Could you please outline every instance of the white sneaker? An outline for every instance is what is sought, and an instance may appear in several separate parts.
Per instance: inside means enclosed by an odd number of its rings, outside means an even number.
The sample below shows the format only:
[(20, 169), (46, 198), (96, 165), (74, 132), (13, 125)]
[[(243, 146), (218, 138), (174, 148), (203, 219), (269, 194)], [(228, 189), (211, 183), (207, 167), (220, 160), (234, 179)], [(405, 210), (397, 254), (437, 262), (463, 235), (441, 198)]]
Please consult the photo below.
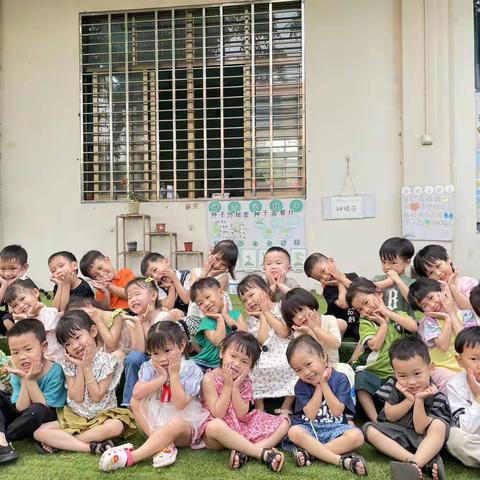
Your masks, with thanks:
[(107, 472), (114, 471), (118, 469), (128, 467), (129, 453), (133, 448), (132, 444), (124, 444), (119, 446), (109, 449), (103, 453), (99, 461), (99, 466), (100, 470)]
[(160, 452), (156, 454), (153, 458), (153, 468), (160, 468), (168, 466), (174, 463), (178, 454), (178, 450), (173, 443), (166, 447)]

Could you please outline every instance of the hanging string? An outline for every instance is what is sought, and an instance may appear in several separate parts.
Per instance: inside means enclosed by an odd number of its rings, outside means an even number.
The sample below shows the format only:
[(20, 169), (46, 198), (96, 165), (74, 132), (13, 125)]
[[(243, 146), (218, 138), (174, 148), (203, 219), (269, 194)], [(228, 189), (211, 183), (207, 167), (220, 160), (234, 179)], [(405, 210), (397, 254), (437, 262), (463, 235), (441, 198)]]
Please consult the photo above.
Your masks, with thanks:
[(345, 159), (346, 163), (346, 170), (344, 180), (339, 196), (342, 196), (345, 189), (349, 180), (353, 189), (354, 194), (357, 195), (357, 191), (351, 174), (350, 167), (350, 157), (346, 155)]

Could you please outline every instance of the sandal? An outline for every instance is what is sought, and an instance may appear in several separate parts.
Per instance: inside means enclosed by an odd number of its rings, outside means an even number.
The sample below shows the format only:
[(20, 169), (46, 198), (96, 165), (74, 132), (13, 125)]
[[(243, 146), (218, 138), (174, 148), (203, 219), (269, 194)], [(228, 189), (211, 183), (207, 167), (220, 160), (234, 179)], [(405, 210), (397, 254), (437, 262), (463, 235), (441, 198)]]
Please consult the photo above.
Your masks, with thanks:
[(90, 453), (93, 455), (103, 454), (105, 451), (110, 449), (114, 447), (114, 444), (112, 440), (105, 440), (107, 441), (99, 442), (90, 442)]
[[(367, 464), (364, 458), (354, 452), (350, 453), (344, 454), (340, 456), (339, 465), (343, 470), (347, 470), (356, 475), (361, 476), (368, 476), (368, 471)], [(364, 473), (363, 474), (359, 472), (359, 466), (363, 466)], [(348, 459), (350, 459), (349, 466), (346, 465)], [(410, 477), (403, 477), (404, 480)]]
[[(233, 449), (231, 451), (228, 467), (233, 470), (239, 469), (243, 467), (249, 460), (249, 456), (237, 450)], [(235, 460), (239, 461), (237, 466), (235, 466)]]
[[(260, 460), (271, 470), (278, 473), (282, 470), (285, 458), (283, 453), (279, 451), (274, 448), (264, 448), (262, 450)], [(280, 456), (280, 460), (277, 464), (276, 468), (273, 467), (273, 463), (277, 457)]]
[(394, 461), (390, 462), (390, 470), (393, 480), (417, 479), (421, 479), (422, 477), (419, 473), (420, 467), (412, 459), (407, 461), (403, 462)]
[(168, 466), (174, 463), (178, 454), (178, 450), (173, 443), (166, 447), (158, 453), (153, 457), (153, 468), (160, 468)]
[(36, 442), (35, 444), (35, 448), (38, 454), (45, 455), (49, 455), (54, 454), (58, 452), (58, 449), (49, 446), (40, 442)]
[(446, 474), (442, 458), (438, 455), (428, 463), (422, 468), (422, 472), (426, 473), (428, 475), (433, 478), (433, 467), (436, 463), (437, 465), (437, 475), (439, 480), (446, 480)]
[[(311, 465), (313, 458), (305, 449), (298, 447), (294, 447), (293, 452), (294, 457), (296, 465), (299, 467), (305, 467)], [(303, 462), (301, 461), (303, 458)]]

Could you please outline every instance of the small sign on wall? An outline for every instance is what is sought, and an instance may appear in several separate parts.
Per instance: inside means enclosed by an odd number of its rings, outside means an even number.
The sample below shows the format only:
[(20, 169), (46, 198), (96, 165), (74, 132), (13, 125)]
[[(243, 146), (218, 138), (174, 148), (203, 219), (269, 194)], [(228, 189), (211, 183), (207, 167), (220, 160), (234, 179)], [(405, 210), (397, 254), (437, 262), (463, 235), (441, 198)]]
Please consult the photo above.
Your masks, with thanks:
[(370, 218), (375, 216), (375, 198), (374, 194), (362, 194), (358, 195), (341, 195), (329, 197), (324, 197), (322, 200), (322, 212), (324, 220), (336, 220)]

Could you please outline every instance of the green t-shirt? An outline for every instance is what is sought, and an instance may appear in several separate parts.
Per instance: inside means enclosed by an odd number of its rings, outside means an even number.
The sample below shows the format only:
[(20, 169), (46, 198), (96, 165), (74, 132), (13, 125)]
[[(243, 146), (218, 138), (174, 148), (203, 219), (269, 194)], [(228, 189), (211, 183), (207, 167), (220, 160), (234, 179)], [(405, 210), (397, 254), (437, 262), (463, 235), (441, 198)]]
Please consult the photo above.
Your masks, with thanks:
[[(217, 325), (217, 321), (208, 317), (203, 317), (200, 324), (197, 332), (195, 335), (195, 342), (201, 346), (201, 352), (192, 358), (195, 362), (203, 366), (214, 368), (218, 367), (220, 363), (220, 359), (219, 355), (220, 349), (212, 343), (210, 341), (205, 335), (205, 331), (210, 330), (216, 330)], [(228, 313), (236, 322), (241, 314), (240, 310), (233, 310)], [(227, 336), (231, 334), (232, 330), (227, 324), (226, 326), (226, 332)]]
[[(412, 317), (414, 314), (413, 310), (411, 307), (402, 295), (400, 290), (395, 283), (394, 286), (383, 290), (383, 299), (384, 303), (389, 309), (398, 313), (405, 312)], [(416, 280), (404, 274), (400, 275), (400, 279), (409, 287)], [(384, 280), (388, 278), (387, 275), (376, 275), (372, 280), (374, 283), (379, 282)]]

